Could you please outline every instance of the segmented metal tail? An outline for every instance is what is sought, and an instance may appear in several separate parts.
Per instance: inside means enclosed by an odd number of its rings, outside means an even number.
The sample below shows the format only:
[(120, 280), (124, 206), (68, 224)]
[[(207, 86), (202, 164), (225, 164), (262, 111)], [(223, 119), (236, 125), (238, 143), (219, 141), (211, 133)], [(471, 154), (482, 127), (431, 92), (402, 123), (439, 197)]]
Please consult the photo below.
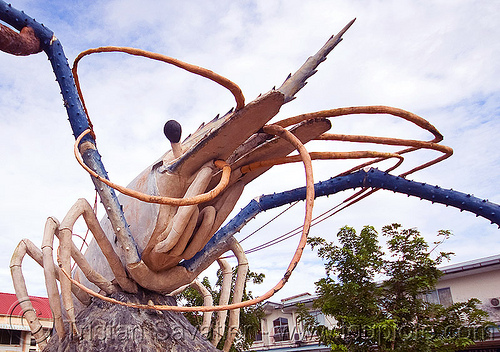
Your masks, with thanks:
[(342, 35), (349, 29), (356, 19), (352, 19), (337, 35), (331, 37), (321, 49), (313, 56), (309, 57), (303, 65), (299, 69), (299, 70), (292, 75), (290, 74), (278, 90), (285, 95), (285, 103), (295, 99), (295, 95), (300, 89), (306, 85), (306, 80), (318, 71), (316, 69), (321, 62), (325, 61), (327, 56), (342, 39)]

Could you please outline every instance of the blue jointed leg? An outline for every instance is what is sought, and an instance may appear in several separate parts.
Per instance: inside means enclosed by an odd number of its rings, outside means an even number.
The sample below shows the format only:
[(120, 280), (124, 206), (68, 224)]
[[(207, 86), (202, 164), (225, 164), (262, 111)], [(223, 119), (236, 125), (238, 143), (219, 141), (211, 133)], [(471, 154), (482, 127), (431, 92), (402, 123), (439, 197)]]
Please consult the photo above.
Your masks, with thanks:
[[(500, 205), (464, 193), (410, 180), (383, 172), (373, 168), (368, 171), (361, 170), (348, 175), (333, 178), (315, 184), (315, 197), (325, 196), (347, 190), (362, 187), (384, 189), (421, 198), (433, 202), (455, 207), (461, 210), (468, 211), (485, 218), (500, 226)], [(304, 200), (306, 193), (305, 186), (291, 190), (275, 194), (261, 196), (254, 199), (246, 206), (228, 223), (216, 233), (203, 249), (192, 259), (183, 262), (180, 264), (190, 271), (199, 271), (227, 251), (226, 245), (231, 237), (241, 230), (243, 226), (261, 212), (300, 200)]]
[[(51, 64), (59, 85), (73, 134), (76, 138), (89, 127), (88, 119), (79, 96), (71, 70), (61, 44), (52, 31), (30, 17), (23, 12), (0, 0), (0, 19), (19, 31), (26, 26), (33, 28), (36, 36), (40, 41), (41, 46), (47, 55)], [(110, 219), (117, 238), (125, 249), (126, 263), (137, 263), (140, 259), (139, 253), (114, 190), (97, 179), (92, 178), (107, 214)], [(107, 174), (97, 148), (86, 151), (83, 157), (85, 163), (101, 176), (108, 179)], [(88, 141), (95, 145), (95, 140), (88, 134), (81, 142)]]

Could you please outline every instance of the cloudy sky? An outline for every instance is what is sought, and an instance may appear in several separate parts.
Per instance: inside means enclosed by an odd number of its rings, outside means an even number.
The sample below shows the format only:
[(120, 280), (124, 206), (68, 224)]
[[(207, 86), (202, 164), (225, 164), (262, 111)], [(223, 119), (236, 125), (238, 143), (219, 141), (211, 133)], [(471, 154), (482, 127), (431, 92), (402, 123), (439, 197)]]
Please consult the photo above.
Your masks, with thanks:
[[(12, 4), (51, 28), (60, 40), (70, 61), (87, 48), (109, 45), (130, 46), (157, 52), (208, 68), (229, 78), (240, 86), (248, 101), (282, 83), (289, 72), (293, 72), (329, 38), (353, 18), (358, 18), (340, 44), (330, 55), (295, 100), (282, 108), (278, 118), (330, 108), (360, 105), (388, 105), (409, 110), (429, 120), (445, 136), (444, 143), (454, 149), (454, 155), (444, 162), (410, 176), (411, 179), (462, 191), (500, 203), (497, 181), (500, 159), (498, 133), (500, 129), (500, 48), (499, 1), (444, 0), (428, 2), (404, 0), (392, 1), (347, 0), (231, 1), (53, 1), (17, 0)], [(62, 219), (76, 199), (83, 197), (93, 203), (94, 191), (88, 175), (79, 167), (72, 154), (73, 138), (51, 68), (43, 53), (29, 57), (15, 57), (0, 53), (0, 211), (0, 233), (3, 248), (0, 253), (0, 291), (13, 292), (9, 270), (10, 256), (19, 240), (26, 237), (40, 246), (45, 220), (49, 215)], [(111, 179), (120, 184), (126, 184), (169, 148), (162, 132), (164, 121), (177, 118), (186, 133), (235, 105), (232, 96), (217, 85), (164, 64), (118, 54), (98, 54), (85, 59), (80, 66), (80, 78), (97, 137), (98, 146)], [(454, 235), (440, 249), (456, 253), (452, 263), (498, 254), (500, 231), (486, 220), (457, 210), (380, 190), (367, 199), (346, 209), (311, 230), (311, 234), (333, 240), (339, 228), (347, 224), (359, 230), (365, 225), (374, 225), (379, 232), (383, 225), (397, 222), (406, 227), (417, 227), (429, 242), (435, 241), (438, 229), (450, 229)], [(395, 118), (351, 116), (333, 120), (332, 133), (360, 134), (430, 140), (429, 134)], [(281, 278), (297, 245), (297, 236), (278, 245), (249, 255), (251, 270), (266, 273), (265, 283), (252, 289), (255, 295), (265, 292)], [(237, 207), (241, 208), (256, 196), (302, 186), (304, 182), (302, 165), (277, 168), (248, 185)], [(324, 274), (322, 262), (308, 249), (286, 287), (275, 296), (275, 300), (314, 289), (314, 282)], [(304, 205), (300, 203), (242, 244), (247, 250), (287, 232), (302, 224)], [(26, 258), (25, 275), (31, 295), (45, 295), (42, 270)], [(346, 169), (349, 163), (333, 162), (315, 162), (315, 180), (324, 180)], [(334, 207), (352, 193), (345, 193), (316, 201), (315, 215)], [(278, 209), (261, 215), (247, 226), (237, 238), (243, 238), (282, 210)], [(330, 142), (312, 145), (311, 150), (348, 150), (360, 147)], [(421, 152), (408, 158), (401, 172), (436, 155)]]

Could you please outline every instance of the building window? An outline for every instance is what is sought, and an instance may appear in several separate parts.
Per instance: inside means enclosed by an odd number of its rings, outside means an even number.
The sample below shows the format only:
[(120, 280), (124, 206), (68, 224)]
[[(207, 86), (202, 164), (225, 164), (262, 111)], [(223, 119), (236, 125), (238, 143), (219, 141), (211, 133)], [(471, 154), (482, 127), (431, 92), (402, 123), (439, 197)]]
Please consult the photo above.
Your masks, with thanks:
[(290, 340), (288, 324), (288, 319), (281, 317), (273, 321), (274, 333), (274, 340), (277, 342)]
[(262, 331), (259, 330), (256, 334), (255, 337), (255, 341), (258, 342), (262, 341), (263, 340)]
[(327, 325), (327, 323), (325, 317), (321, 311), (319, 311), (313, 310), (315, 311), (311, 311), (310, 314), (313, 318), (314, 317), (316, 323), (320, 325)]
[(448, 307), (452, 305), (453, 303), (451, 292), (450, 288), (448, 286), (447, 288), (443, 288), (427, 292), (425, 295), (425, 299), (428, 303), (439, 304), (443, 305), (444, 307)]
[(21, 331), (17, 330), (4, 329), (0, 329), (0, 344), (7, 345), (20, 345), (21, 337)]

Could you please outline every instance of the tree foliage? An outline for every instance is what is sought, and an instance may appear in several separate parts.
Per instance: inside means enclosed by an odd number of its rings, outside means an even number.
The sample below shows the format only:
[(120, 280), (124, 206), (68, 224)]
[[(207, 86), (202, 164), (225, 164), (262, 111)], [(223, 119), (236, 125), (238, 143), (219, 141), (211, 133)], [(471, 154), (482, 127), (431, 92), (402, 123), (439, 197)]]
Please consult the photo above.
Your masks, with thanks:
[[(387, 251), (379, 244), (377, 231), (371, 226), (364, 227), (359, 234), (351, 227), (342, 227), (338, 234), (339, 246), (319, 237), (309, 238), (309, 244), (318, 251), (318, 256), (325, 261), (326, 277), (316, 282), (318, 298), (314, 303), (324, 314), (335, 317), (338, 325), (332, 329), (319, 325), (302, 310), (298, 313), (308, 331), (316, 333), (323, 344), (332, 346), (332, 351), (371, 351), (376, 347), (378, 351), (455, 351), (487, 337), (487, 313), (478, 308), (479, 301), (475, 299), (446, 306), (428, 302), (424, 299), (427, 292), (434, 289), (441, 274), (437, 267), (442, 261), (449, 258), (452, 253), (433, 253), (437, 246), (430, 250), (428, 244), (416, 229), (403, 229), (398, 223), (383, 227), (382, 232), (387, 238)], [(452, 234), (448, 231), (439, 231), (438, 235), (447, 238)]]
[[(240, 327), (239, 332), (232, 346), (230, 351), (247, 351), (250, 347), (255, 339), (256, 334), (260, 331), (260, 320), (265, 316), (260, 304), (253, 306), (247, 307), (240, 309)], [(203, 305), (203, 297), (195, 288), (188, 288), (177, 297), (184, 301), (184, 305), (189, 306), (199, 306)], [(217, 276), (217, 280), (213, 288), (207, 276), (203, 278), (202, 283), (212, 294), (214, 305), (218, 304), (220, 297), (220, 292), (222, 285), (222, 271), (218, 269)], [(184, 314), (191, 324), (198, 328), (201, 326), (203, 318), (202, 314), (198, 312), (186, 312)], [(264, 273), (257, 273), (249, 271), (246, 278), (248, 283), (258, 284), (262, 283), (265, 277)], [(218, 344), (217, 348), (222, 349), (228, 332), (228, 319), (226, 319), (226, 326), (224, 336)], [(253, 298), (252, 292), (247, 290), (245, 285), (242, 300), (248, 300)], [(215, 325), (216, 314), (213, 314), (210, 330), (207, 338), (211, 339), (213, 335), (213, 329)], [(231, 287), (234, 287), (235, 279), (237, 272), (237, 267), (233, 271), (233, 281)], [(231, 291), (230, 302), (232, 299), (232, 293)]]

